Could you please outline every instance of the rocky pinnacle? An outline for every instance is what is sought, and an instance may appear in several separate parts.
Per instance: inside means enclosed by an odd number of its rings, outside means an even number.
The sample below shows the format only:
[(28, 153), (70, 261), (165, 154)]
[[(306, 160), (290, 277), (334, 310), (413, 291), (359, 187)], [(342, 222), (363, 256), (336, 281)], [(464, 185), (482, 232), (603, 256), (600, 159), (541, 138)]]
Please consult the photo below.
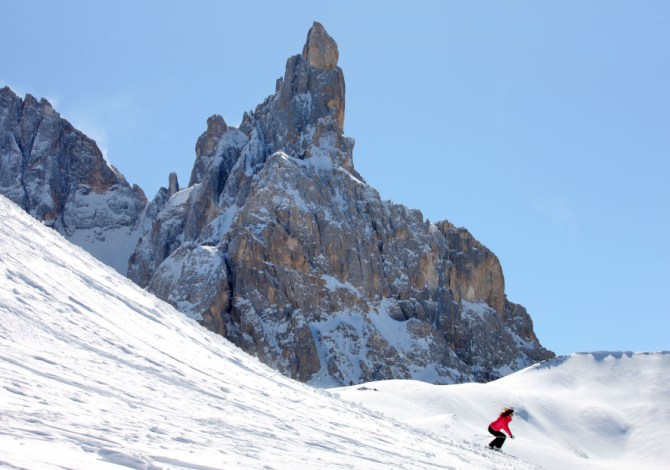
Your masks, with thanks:
[(336, 68), (339, 56), (337, 45), (333, 38), (329, 35), (320, 23), (314, 22), (308, 33), (306, 44), (304, 46), (302, 55), (311, 66), (323, 70), (331, 70)]

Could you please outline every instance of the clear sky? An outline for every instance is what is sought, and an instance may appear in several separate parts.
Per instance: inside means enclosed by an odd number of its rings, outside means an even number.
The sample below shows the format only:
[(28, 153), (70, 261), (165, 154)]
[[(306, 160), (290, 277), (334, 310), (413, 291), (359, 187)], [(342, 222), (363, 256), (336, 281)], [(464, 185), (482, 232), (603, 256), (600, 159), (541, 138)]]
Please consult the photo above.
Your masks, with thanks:
[(301, 52), (311, 22), (319, 20), (338, 43), (346, 84), (345, 134), (355, 138), (354, 163), (360, 174), (387, 199), (418, 209), (431, 221), (446, 219), (467, 229), (501, 258), (509, 300), (526, 305), (542, 344), (560, 354), (606, 349), (644, 351), (670, 349), (670, 1), (654, 1), (414, 1), (410, 2), (226, 1), (45, 1), (3, 0), (0, 33), (0, 86), (9, 85), (17, 94), (48, 98), (62, 116), (97, 141), (108, 160), (152, 198), (160, 186), (167, 186), (169, 172), (176, 171), (183, 186), (189, 181), (197, 137), (205, 130), (207, 116), (220, 113), (229, 125), (239, 125), (242, 115), (274, 92), (275, 80), (283, 74), (287, 57)]

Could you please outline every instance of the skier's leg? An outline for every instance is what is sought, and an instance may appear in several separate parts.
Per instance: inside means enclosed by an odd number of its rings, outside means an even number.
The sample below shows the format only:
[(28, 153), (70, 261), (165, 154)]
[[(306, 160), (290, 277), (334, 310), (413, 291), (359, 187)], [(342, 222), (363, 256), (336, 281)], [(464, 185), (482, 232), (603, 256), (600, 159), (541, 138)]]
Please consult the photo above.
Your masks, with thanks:
[(505, 440), (506, 435), (500, 431), (497, 431), (489, 427), (489, 432), (497, 438), (490, 442), (489, 447), (494, 448), (501, 448)]

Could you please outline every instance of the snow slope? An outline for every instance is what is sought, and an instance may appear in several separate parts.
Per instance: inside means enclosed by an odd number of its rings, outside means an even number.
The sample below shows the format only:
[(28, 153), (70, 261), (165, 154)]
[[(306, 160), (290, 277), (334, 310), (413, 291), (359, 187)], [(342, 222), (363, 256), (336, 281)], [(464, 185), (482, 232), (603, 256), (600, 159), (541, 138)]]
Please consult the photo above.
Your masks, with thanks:
[(529, 469), (538, 467), (510, 456), (494, 453), (475, 443), (458, 442), (367, 410), (358, 405), (283, 377), (198, 325), (42, 225), (0, 195), (0, 459), (1, 468), (136, 469), (179, 468), (206, 469), (324, 469), (333, 468), (386, 469), (470, 468)]
[[(143, 469), (172, 468), (213, 469), (327, 469), (331, 468), (386, 469), (454, 468), (459, 469), (598, 469), (666, 469), (670, 456), (664, 433), (670, 418), (670, 354), (592, 353), (554, 359), (490, 383), (441, 386), (412, 381), (386, 381), (328, 391), (315, 389), (280, 375), (193, 322), (48, 229), (0, 195), (0, 420), (0, 468)], [(506, 442), (503, 455), (485, 449), (487, 425), (505, 404), (516, 407), (518, 413), (511, 425), (518, 439)]]
[(485, 436), (488, 423), (493, 420), (503, 406), (513, 406), (517, 412), (510, 426), (516, 438), (505, 443), (503, 451), (550, 469), (667, 469), (670, 461), (667, 432), (670, 421), (670, 352), (655, 353), (599, 352), (576, 354), (547, 361), (490, 383), (438, 386), (417, 382), (400, 381), (378, 382), (339, 390), (338, 395), (415, 427), (454, 439), (489, 441)]

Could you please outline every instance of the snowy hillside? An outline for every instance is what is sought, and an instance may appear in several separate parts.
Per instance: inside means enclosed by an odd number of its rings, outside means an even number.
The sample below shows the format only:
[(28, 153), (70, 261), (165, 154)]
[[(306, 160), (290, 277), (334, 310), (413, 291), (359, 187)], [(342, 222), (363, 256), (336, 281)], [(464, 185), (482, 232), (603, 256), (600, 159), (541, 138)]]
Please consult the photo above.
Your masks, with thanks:
[(667, 469), (670, 461), (670, 450), (667, 445), (667, 424), (670, 420), (670, 352), (652, 354), (612, 352), (578, 354), (550, 360), (490, 383), (437, 386), (419, 382), (393, 381), (367, 384), (365, 388), (355, 387), (340, 390), (338, 395), (416, 427), (457, 440), (471, 440), (473, 436), (484, 436), (489, 422), (497, 415), (502, 405), (512, 406), (518, 411), (510, 427), (516, 438), (505, 443), (504, 451), (550, 469)]
[(138, 469), (177, 468), (208, 469), (322, 469), (333, 468), (386, 469), (470, 468), (529, 469), (537, 466), (487, 450), (478, 443), (453, 441), (444, 432), (437, 434), (408, 425), (281, 376), (182, 315), (41, 224), (0, 195), (0, 383), (0, 468), (48, 468), (89, 469), (133, 468)]

